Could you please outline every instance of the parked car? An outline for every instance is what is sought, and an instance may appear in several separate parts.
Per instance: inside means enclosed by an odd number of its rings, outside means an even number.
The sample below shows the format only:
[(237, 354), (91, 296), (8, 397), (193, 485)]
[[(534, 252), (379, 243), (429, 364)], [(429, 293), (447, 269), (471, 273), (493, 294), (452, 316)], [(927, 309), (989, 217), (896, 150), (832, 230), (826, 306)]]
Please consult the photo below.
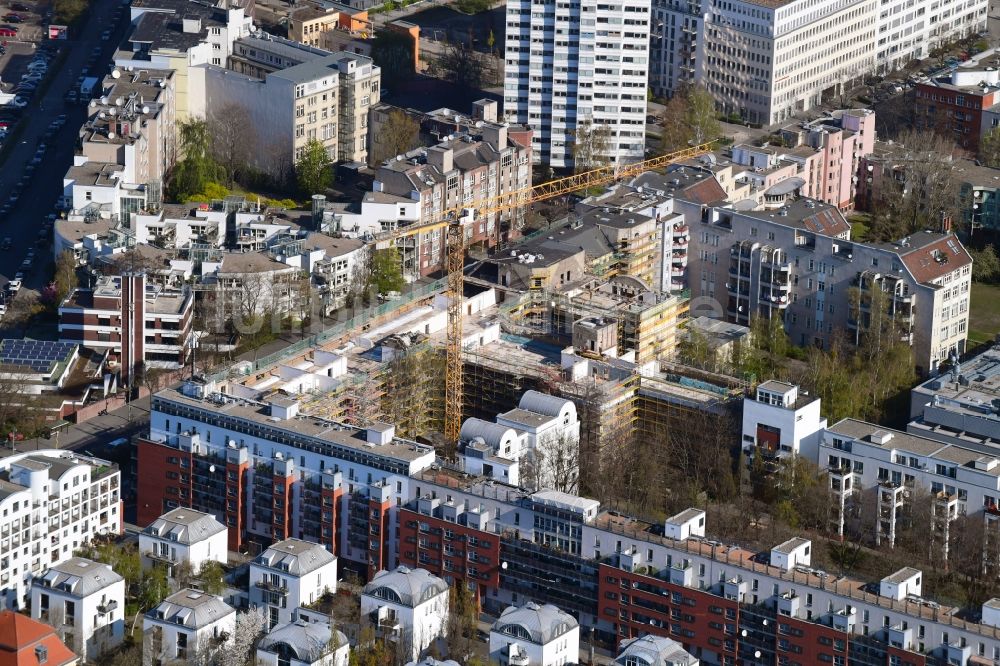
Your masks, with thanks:
[(6, 251), (11, 249), (12, 245), (12, 239), (9, 237), (5, 237), (1, 243), (0, 241), (0, 250)]
[(17, 2), (12, 4), (11, 5), (11, 9), (15, 11), (26, 12), (32, 11), (26, 4)]

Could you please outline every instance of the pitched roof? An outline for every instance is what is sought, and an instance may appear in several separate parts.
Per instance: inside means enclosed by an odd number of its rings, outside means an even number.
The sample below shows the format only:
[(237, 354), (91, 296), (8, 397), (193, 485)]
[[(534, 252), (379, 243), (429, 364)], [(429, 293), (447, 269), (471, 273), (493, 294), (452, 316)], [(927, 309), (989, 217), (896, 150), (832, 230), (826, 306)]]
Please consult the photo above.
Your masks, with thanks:
[(442, 579), (423, 569), (417, 569), (411, 570), (401, 565), (394, 571), (379, 571), (363, 589), (363, 594), (380, 598), (408, 607), (413, 608), (443, 593), (447, 593), (449, 588), (447, 583)]
[(0, 666), (37, 666), (39, 660), (34, 648), (41, 647), (46, 650), (46, 666), (63, 666), (77, 663), (78, 657), (61, 642), (51, 626), (9, 610), (0, 611)]
[(271, 545), (254, 561), (253, 565), (283, 570), (293, 575), (303, 576), (328, 564), (336, 559), (325, 547), (320, 544), (312, 543), (297, 539), (291, 538)]
[(227, 528), (212, 515), (187, 508), (178, 508), (170, 511), (157, 519), (143, 530), (143, 534), (166, 539), (189, 545), (200, 542), (220, 532), (224, 532)]
[(146, 613), (146, 618), (154, 621), (165, 622), (192, 628), (199, 629), (211, 625), (236, 611), (218, 597), (202, 592), (190, 589), (183, 589), (168, 597), (156, 607)]
[(513, 607), (506, 608), (490, 630), (496, 632), (529, 641), (538, 645), (545, 645), (567, 633), (578, 626), (577, 622), (571, 615), (550, 604), (540, 605), (530, 602), (519, 608)]
[(41, 577), (44, 585), (67, 592), (78, 597), (85, 597), (102, 590), (113, 584), (124, 580), (122, 576), (112, 570), (110, 566), (80, 557), (75, 557), (54, 565)]
[(929, 282), (966, 265), (971, 263), (972, 259), (960, 241), (952, 234), (946, 234), (931, 242), (923, 244), (905, 253), (900, 253), (903, 263), (918, 282), (923, 283)]

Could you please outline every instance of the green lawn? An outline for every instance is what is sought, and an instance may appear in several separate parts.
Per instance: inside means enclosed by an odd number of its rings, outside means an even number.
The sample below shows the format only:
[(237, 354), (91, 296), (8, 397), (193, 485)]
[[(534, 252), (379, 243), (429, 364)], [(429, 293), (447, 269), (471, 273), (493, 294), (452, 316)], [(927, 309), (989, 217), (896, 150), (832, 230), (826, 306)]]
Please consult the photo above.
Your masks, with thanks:
[(1000, 286), (996, 285), (973, 283), (970, 307), (970, 316), (968, 342), (969, 349), (994, 339), (1000, 331)]

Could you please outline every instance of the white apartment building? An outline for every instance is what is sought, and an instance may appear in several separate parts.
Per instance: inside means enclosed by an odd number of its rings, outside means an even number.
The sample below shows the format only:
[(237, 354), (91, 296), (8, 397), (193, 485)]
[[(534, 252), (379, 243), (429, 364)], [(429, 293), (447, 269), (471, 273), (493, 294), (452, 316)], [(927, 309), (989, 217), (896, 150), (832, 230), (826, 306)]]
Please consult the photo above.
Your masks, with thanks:
[(645, 144), (646, 92), (649, 66), (650, 0), (613, 0), (599, 3), (593, 0), (584, 0), (579, 3), (534, 3), (527, 0), (513, 0), (507, 4), (505, 60), (504, 115), (508, 121), (526, 125), (533, 130), (532, 149), (534, 162), (555, 167), (574, 167), (574, 145), (596, 128), (605, 128), (610, 132), (602, 155), (615, 162), (627, 163), (643, 159)]
[(348, 666), (350, 649), (347, 637), (341, 631), (331, 630), (330, 624), (325, 622), (310, 622), (300, 619), (293, 622), (276, 625), (258, 644), (255, 663), (259, 666)]
[(209, 112), (221, 112), (228, 107), (236, 106), (247, 110), (253, 123), (260, 145), (255, 155), (255, 167), (275, 175), (292, 167), (310, 139), (323, 143), (330, 158), (336, 161), (367, 162), (367, 125), (369, 108), (379, 102), (381, 70), (368, 57), (341, 51), (267, 74), (262, 80), (219, 67), (207, 67), (206, 72), (206, 104)]
[(97, 535), (121, 534), (120, 471), (110, 462), (59, 450), (43, 450), (16, 454), (0, 460), (0, 586), (4, 606), (21, 609), (27, 600), (27, 593), (33, 577), (50, 567), (73, 557), (73, 553)]
[(297, 607), (311, 604), (327, 593), (335, 593), (337, 586), (337, 558), (321, 545), (296, 539), (286, 539), (270, 546), (250, 564), (250, 585), (249, 592), (251, 608), (261, 609), (271, 629), (281, 624), (293, 622)]
[(811, 462), (817, 462), (820, 436), (828, 421), (820, 415), (820, 399), (810, 397), (795, 385), (775, 380), (769, 380), (758, 385), (754, 399), (743, 398), (742, 443), (743, 450), (751, 456), (758, 450), (771, 457), (781, 457), (802, 456)]
[(139, 535), (139, 548), (144, 564), (163, 563), (169, 568), (182, 564), (188, 564), (196, 573), (206, 562), (214, 561), (224, 565), (227, 561), (227, 533), (225, 525), (216, 520), (212, 515), (191, 509), (179, 508), (167, 512), (145, 528)]
[(404, 659), (415, 660), (436, 639), (447, 635), (447, 620), (449, 609), (449, 586), (445, 581), (423, 569), (412, 570), (401, 566), (392, 571), (384, 570), (378, 572), (362, 590), (361, 599), (361, 618), (374, 626), (379, 634), (397, 643)]
[(571, 401), (531, 390), (524, 393), (517, 408), (496, 416), (496, 424), (476, 418), (465, 420), (460, 433), (460, 441), (465, 445), (463, 456), (465, 468), (469, 473), (493, 477), (513, 485), (522, 485), (533, 491), (545, 488), (558, 488), (573, 493), (578, 487), (578, 454), (580, 427), (575, 404)]
[(125, 579), (105, 564), (78, 557), (74, 557), (54, 565), (33, 580), (31, 590), (31, 617), (51, 624), (68, 648), (92, 661), (123, 642), (125, 630)]
[(153, 244), (170, 249), (184, 249), (191, 248), (192, 244), (204, 244), (213, 247), (221, 247), (225, 239), (227, 211), (192, 205), (172, 204), (165, 204), (153, 212), (142, 211), (133, 215), (131, 224), (137, 244)]
[(820, 466), (828, 471), (835, 504), (831, 527), (843, 534), (846, 509), (863, 493), (874, 493), (879, 512), (876, 527), (876, 539), (891, 546), (895, 544), (897, 519), (902, 517), (904, 505), (919, 496), (932, 504), (929, 543), (937, 543), (947, 556), (949, 524), (960, 515), (982, 514), (989, 525), (999, 527), (991, 520), (1000, 502), (1000, 459), (994, 454), (950, 444), (852, 419), (845, 419), (824, 430), (820, 446)]
[(144, 637), (143, 666), (155, 666), (176, 661), (185, 662), (192, 660), (215, 642), (220, 642), (232, 635), (236, 620), (236, 611), (218, 597), (191, 589), (183, 589), (171, 595), (143, 616), (143, 631)]
[(913, 3), (906, 0), (889, 0), (878, 5), (876, 61), (878, 72), (885, 73), (905, 67), (911, 60), (927, 58), (937, 46), (985, 29), (989, 3), (985, 0), (943, 0), (931, 3)]
[(830, 100), (875, 68), (875, 30), (877, 3), (873, 0), (788, 0), (778, 3), (748, 0), (709, 4), (708, 0), (675, 0), (656, 6), (651, 85), (658, 94), (670, 94), (691, 81), (705, 86), (715, 98), (718, 110), (751, 123), (773, 125)]
[(489, 653), (491, 662), (519, 666), (561, 666), (578, 663), (579, 655), (579, 626), (575, 618), (551, 604), (540, 605), (530, 602), (520, 607), (507, 607), (491, 628), (489, 638)]

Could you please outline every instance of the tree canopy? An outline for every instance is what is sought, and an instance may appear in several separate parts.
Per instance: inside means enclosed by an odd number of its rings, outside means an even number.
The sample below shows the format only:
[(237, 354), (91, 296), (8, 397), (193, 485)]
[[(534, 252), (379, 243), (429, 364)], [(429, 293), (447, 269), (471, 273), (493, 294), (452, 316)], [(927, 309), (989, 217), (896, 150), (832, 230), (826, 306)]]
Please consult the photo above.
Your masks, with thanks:
[(320, 193), (326, 189), (332, 181), (332, 161), (324, 145), (317, 140), (311, 139), (307, 143), (295, 165), (296, 178), (299, 188), (303, 194), (308, 195)]

